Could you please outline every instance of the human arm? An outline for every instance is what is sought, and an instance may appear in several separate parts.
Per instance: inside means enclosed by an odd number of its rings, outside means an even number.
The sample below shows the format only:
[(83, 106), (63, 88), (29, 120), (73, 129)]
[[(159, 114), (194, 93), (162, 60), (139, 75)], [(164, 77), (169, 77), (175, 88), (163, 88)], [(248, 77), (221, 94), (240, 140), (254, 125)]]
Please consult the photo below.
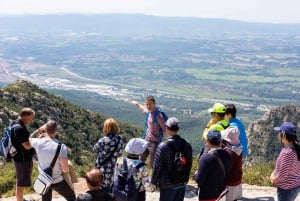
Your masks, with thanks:
[(14, 128), (15, 137), (16, 136), (17, 136), (16, 139), (22, 146), (24, 149), (29, 150), (32, 148), (31, 144), (29, 142), (29, 134), (27, 130), (22, 127), (18, 127)]
[(67, 147), (63, 144), (61, 144), (61, 148), (59, 156), (59, 161), (61, 169), (62, 172), (64, 173), (69, 172), (69, 166), (67, 152)]
[(207, 163), (204, 158), (206, 158), (204, 157), (202, 158), (201, 158), (199, 162), (198, 169), (196, 172), (196, 174), (194, 178), (199, 187), (200, 187), (205, 184), (206, 179), (207, 175), (207, 167), (206, 169)]
[(141, 111), (142, 112), (144, 113), (148, 111), (146, 107), (138, 102), (134, 100), (132, 100), (131, 103), (139, 108)]
[(162, 129), (164, 138), (166, 134), (166, 127), (165, 122), (161, 113), (158, 114), (160, 115), (156, 115), (157, 117), (156, 118), (159, 124), (161, 129)]
[(270, 178), (270, 179), (273, 184), (277, 184), (278, 182), (278, 178), (275, 174), (275, 170), (274, 170), (271, 175)]
[(29, 138), (35, 138), (40, 137), (40, 134), (45, 131), (46, 127), (46, 124), (43, 125), (30, 134)]
[(151, 184), (156, 185), (154, 186), (158, 185), (159, 176), (160, 176), (162, 171), (163, 157), (162, 158), (163, 154), (162, 155), (163, 151), (163, 144), (165, 143), (160, 143), (156, 151), (154, 159), (153, 168), (152, 173)]

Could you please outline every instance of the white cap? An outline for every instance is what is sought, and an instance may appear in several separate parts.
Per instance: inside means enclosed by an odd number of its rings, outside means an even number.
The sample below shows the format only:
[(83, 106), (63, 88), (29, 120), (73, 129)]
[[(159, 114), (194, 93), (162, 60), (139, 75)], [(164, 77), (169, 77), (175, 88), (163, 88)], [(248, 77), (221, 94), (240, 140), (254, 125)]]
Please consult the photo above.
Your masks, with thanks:
[(130, 139), (125, 148), (125, 150), (127, 153), (136, 155), (140, 155), (145, 152), (147, 145), (147, 141), (143, 139), (139, 138), (134, 138)]

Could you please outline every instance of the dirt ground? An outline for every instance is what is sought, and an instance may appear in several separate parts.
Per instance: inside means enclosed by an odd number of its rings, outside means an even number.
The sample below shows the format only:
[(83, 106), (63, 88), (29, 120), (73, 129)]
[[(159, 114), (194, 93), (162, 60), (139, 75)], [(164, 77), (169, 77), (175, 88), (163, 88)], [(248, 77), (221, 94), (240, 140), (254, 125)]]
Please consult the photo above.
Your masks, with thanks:
[[(242, 201), (277, 201), (276, 192), (276, 188), (272, 187), (258, 186), (253, 185), (243, 184), (243, 196)], [(184, 201), (198, 201), (197, 196), (195, 193), (196, 188), (195, 187), (194, 183), (190, 183), (187, 187)], [(85, 192), (87, 189), (87, 187), (83, 178), (79, 178), (79, 182), (75, 184), (74, 183), (75, 191), (77, 194)], [(157, 192), (152, 192), (154, 193), (147, 192), (146, 200), (149, 201), (158, 201), (159, 199), (159, 193)], [(34, 200), (36, 201), (41, 200), (41, 196), (36, 194), (30, 194), (28, 195), (24, 195), (25, 199), (33, 201)], [(54, 193), (53, 197), (53, 201), (63, 201), (66, 200), (59, 195), (55, 193)], [(4, 198), (0, 199), (0, 201), (15, 201), (15, 197), (12, 197), (8, 198)], [(300, 194), (299, 194), (296, 200), (296, 201), (300, 201)]]

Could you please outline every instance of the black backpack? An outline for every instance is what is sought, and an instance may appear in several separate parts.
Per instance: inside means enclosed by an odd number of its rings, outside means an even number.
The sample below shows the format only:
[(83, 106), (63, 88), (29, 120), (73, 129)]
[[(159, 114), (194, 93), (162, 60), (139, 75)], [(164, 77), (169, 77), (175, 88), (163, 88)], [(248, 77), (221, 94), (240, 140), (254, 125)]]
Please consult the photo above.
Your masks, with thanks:
[(139, 168), (145, 165), (145, 163), (141, 162), (130, 170), (128, 170), (128, 167), (126, 157), (123, 157), (123, 168), (122, 170), (114, 182), (113, 187), (113, 193), (117, 200), (131, 201), (135, 201), (137, 198), (138, 192), (140, 187), (141, 186), (137, 187), (134, 179), (133, 174), (138, 171)]
[(174, 157), (171, 170), (169, 175), (171, 183), (175, 185), (184, 184), (188, 183), (190, 171), (191, 170), (192, 158), (189, 156), (192, 152), (191, 147), (185, 139), (181, 138), (181, 144), (179, 149), (177, 150), (173, 147), (171, 143), (167, 144), (174, 150)]

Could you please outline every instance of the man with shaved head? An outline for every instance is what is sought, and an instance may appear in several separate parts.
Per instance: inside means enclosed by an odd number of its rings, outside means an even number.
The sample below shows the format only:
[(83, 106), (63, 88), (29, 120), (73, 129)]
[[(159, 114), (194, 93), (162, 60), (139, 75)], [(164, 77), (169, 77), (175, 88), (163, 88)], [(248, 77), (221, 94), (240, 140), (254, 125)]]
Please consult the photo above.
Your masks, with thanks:
[(103, 182), (103, 175), (100, 169), (96, 168), (93, 168), (87, 172), (86, 173), (85, 177), (87, 186), (89, 190), (85, 193), (83, 194), (79, 194), (76, 199), (76, 201), (102, 201), (106, 200), (105, 198), (105, 194), (101, 187), (101, 186)]

